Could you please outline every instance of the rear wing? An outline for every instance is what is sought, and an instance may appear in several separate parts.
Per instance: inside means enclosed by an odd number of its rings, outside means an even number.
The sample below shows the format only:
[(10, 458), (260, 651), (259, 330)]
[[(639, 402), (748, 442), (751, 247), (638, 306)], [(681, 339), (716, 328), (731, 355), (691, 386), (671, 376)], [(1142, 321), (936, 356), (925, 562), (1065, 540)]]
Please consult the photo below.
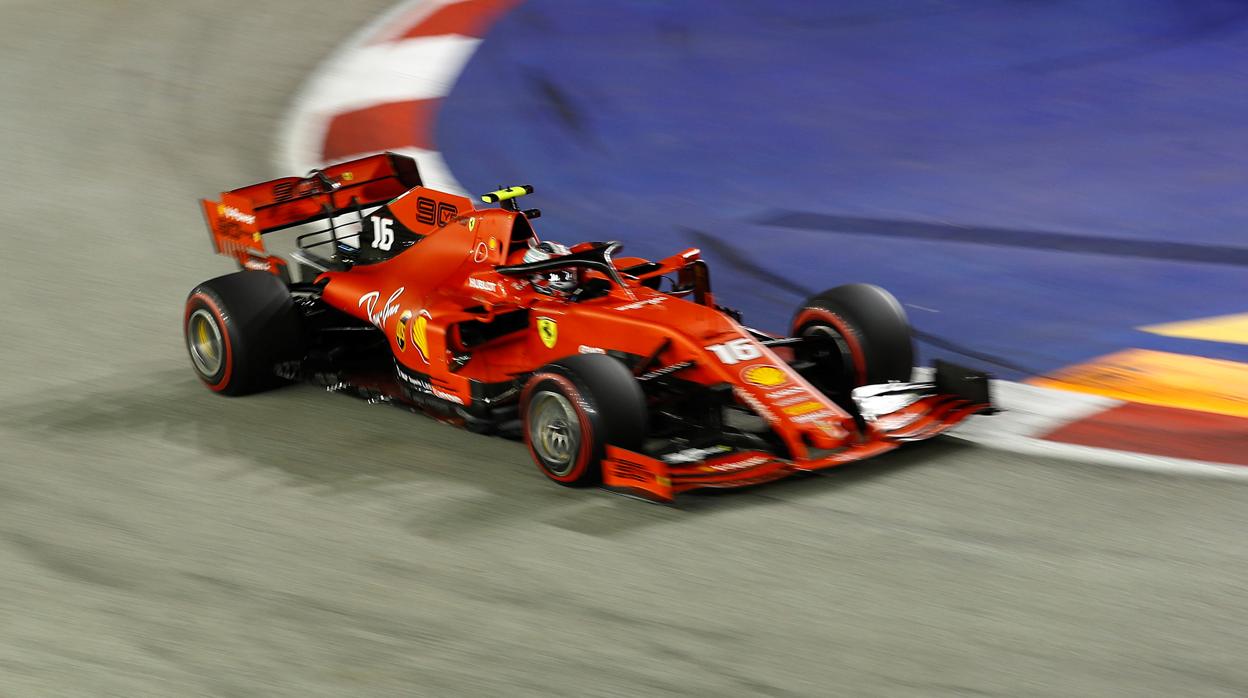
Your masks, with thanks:
[(384, 204), (422, 183), (415, 161), (409, 157), (388, 152), (314, 170), (307, 178), (286, 177), (223, 192), (219, 201), (200, 200), (216, 253), (236, 258), (244, 268), (282, 273), (285, 262), (280, 258), (267, 255), (263, 241), (265, 234), (373, 206)]

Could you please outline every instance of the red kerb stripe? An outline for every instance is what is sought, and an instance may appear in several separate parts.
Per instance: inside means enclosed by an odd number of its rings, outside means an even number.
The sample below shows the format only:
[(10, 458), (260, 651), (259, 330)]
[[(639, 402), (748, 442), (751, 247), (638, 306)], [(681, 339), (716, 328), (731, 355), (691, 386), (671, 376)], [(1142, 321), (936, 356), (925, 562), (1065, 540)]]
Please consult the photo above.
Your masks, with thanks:
[(342, 113), (332, 118), (326, 133), (323, 148), (323, 158), (328, 161), (351, 155), (408, 147), (433, 149), (433, 120), (440, 98), (380, 104), (352, 112)]
[(472, 37), (482, 37), (497, 18), (509, 9), (520, 2), (520, 0), (467, 0), (447, 5), (435, 11), (394, 40), (399, 40), (416, 37), (455, 34)]
[(1248, 419), (1170, 407), (1128, 403), (1061, 427), (1043, 438), (1059, 442), (1172, 457), (1248, 466)]

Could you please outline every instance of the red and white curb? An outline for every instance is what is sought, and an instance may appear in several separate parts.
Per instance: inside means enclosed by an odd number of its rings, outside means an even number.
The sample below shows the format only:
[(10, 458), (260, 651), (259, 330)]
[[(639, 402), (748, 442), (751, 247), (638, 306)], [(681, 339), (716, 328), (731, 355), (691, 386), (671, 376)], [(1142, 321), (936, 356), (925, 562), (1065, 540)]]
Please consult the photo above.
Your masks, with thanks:
[(426, 185), (438, 189), (464, 193), (433, 144), (436, 113), (491, 24), (520, 0), (406, 0), (359, 31), (322, 63), (297, 96), (287, 116), (278, 161), (284, 172), (301, 173), (328, 163), (388, 150), (414, 157)]
[[(1123, 450), (1119, 444), (1108, 448), (1109, 439), (1078, 438), (1081, 433), (1093, 429), (1120, 410), (1137, 408), (1137, 404), (1109, 398), (1006, 381), (993, 381), (994, 400), (1003, 410), (996, 415), (974, 417), (948, 433), (951, 437), (1003, 451), (1161, 473), (1237, 479), (1248, 479), (1248, 467), (1231, 463), (1161, 455), (1176, 450), (1206, 451), (1208, 438), (1201, 430), (1180, 428), (1173, 433), (1146, 434), (1152, 427), (1148, 423), (1137, 421), (1125, 425), (1126, 433), (1143, 436), (1142, 450)], [(1195, 418), (1203, 423), (1216, 422), (1223, 416), (1172, 409), (1171, 419)], [(1232, 438), (1248, 445), (1248, 431), (1239, 431)], [(1149, 437), (1155, 440), (1156, 449), (1148, 446)], [(1240, 420), (1247, 427), (1248, 420)]]
[[(415, 158), (427, 186), (464, 194), (435, 145), (434, 127), (438, 110), (492, 23), (522, 0), (406, 0), (359, 31), (323, 63), (296, 97), (286, 120), (278, 160), (283, 172), (299, 173), (328, 164), (388, 149)], [(995, 380), (995, 397), (1003, 412), (989, 417), (974, 417), (949, 435), (994, 449), (1146, 471), (1245, 479), (1248, 473), (1248, 430), (1237, 422), (1217, 423), (1225, 417), (1165, 408), (1152, 408), (1105, 397)], [(1128, 442), (1137, 450), (1122, 450)], [(1171, 421), (1179, 425), (1168, 432)]]

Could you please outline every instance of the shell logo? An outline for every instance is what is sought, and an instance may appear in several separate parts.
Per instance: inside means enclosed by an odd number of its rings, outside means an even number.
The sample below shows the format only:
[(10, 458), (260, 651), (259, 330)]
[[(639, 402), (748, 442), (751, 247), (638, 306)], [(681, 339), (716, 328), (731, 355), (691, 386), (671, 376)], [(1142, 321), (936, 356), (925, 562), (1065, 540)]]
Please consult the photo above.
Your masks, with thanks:
[(404, 310), (397, 323), (395, 336), (397, 348), (401, 351), (405, 351), (407, 344), (407, 340), (408, 326), (412, 318), (413, 313), (409, 310)]
[(758, 386), (770, 388), (779, 386), (789, 382), (786, 372), (776, 366), (767, 364), (761, 364), (747, 367), (741, 371), (741, 378), (748, 383)]

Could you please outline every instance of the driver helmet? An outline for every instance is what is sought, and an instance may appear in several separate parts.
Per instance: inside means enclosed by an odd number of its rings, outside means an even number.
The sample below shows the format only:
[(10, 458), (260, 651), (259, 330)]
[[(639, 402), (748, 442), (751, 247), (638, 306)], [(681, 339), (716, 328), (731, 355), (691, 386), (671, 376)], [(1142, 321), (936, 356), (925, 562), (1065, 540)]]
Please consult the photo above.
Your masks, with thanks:
[[(574, 292), (578, 285), (577, 271), (569, 268), (545, 270), (534, 274), (529, 278), (536, 291), (547, 294), (559, 293), (570, 294)], [(524, 254), (523, 263), (530, 263), (544, 261), (553, 258), (570, 254), (569, 248), (556, 242), (545, 241), (539, 242), (530, 238), (529, 247)]]

